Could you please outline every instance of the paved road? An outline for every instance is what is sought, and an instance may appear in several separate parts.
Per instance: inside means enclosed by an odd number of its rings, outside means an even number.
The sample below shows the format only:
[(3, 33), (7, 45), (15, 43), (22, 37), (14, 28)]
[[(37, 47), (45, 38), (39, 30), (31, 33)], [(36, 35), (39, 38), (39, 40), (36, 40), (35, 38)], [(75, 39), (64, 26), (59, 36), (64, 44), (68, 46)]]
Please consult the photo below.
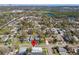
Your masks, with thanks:
[(52, 55), (53, 53), (52, 54), (52, 50), (50, 46), (51, 45), (47, 45), (48, 53), (48, 55)]
[(1, 26), (0, 25), (0, 29), (4, 28), (4, 27), (13, 22), (17, 19), (21, 18), (19, 17), (20, 18), (15, 18), (5, 24)]
[(1, 26), (0, 25), (0, 29), (1, 29), (6, 26), (10, 23), (16, 20), (15, 18), (5, 24)]

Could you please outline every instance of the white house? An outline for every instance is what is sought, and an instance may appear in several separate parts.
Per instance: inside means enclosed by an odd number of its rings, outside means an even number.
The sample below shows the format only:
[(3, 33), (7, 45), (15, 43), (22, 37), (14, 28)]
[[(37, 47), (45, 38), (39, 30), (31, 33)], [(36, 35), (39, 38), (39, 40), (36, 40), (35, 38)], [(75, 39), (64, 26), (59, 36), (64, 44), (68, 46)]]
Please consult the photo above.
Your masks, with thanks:
[(79, 38), (78, 40), (77, 36), (74, 35), (73, 38), (74, 36), (75, 41), (79, 41)]
[(43, 53), (43, 51), (41, 47), (32, 47), (32, 49), (31, 53), (34, 55), (42, 55)]
[(27, 54), (26, 53), (27, 51), (27, 47), (20, 47), (19, 50), (19, 55)]

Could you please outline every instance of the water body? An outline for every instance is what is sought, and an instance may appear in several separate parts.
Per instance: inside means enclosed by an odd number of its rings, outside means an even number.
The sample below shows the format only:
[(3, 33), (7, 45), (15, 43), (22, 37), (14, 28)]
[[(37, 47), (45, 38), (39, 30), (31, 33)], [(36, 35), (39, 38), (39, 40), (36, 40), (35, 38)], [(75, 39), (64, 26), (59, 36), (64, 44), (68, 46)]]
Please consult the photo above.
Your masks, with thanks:
[(48, 13), (47, 16), (55, 16), (55, 14)]

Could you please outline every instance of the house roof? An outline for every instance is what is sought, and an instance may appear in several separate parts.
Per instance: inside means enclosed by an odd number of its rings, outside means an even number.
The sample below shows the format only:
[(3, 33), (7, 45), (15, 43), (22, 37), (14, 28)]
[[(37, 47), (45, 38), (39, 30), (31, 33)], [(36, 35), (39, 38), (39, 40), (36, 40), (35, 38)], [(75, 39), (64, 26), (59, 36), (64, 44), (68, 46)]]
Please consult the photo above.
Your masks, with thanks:
[(27, 47), (20, 47), (19, 52), (20, 53), (22, 53), (26, 51), (27, 49)]
[(59, 52), (67, 52), (67, 50), (63, 48), (59, 48), (59, 50), (58, 48)]
[(32, 47), (32, 53), (38, 53), (42, 52), (42, 48), (40, 47)]
[(62, 55), (68, 55), (67, 50), (63, 48), (59, 48), (59, 53)]

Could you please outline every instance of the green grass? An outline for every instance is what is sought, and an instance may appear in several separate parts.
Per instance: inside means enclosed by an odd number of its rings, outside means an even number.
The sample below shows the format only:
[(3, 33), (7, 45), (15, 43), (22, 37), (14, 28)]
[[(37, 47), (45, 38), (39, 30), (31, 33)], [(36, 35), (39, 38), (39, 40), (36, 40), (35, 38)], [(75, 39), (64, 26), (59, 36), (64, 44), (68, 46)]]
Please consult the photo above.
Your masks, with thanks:
[(46, 56), (48, 53), (48, 49), (47, 48), (43, 48), (43, 51)]
[(31, 44), (31, 42), (26, 42), (20, 43), (22, 42), (18, 41), (17, 40), (16, 45), (25, 44)]
[(21, 44), (31, 44), (31, 42), (24, 42)]
[(10, 30), (7, 28), (3, 29), (0, 29), (0, 35), (2, 35), (6, 33), (10, 33)]
[(39, 40), (39, 45), (44, 45), (45, 43), (45, 41), (43, 40)]
[(54, 12), (52, 13), (59, 16), (62, 15), (71, 16), (69, 15), (78, 16), (79, 14), (79, 12)]
[(45, 45), (45, 43), (41, 43), (38, 45)]

